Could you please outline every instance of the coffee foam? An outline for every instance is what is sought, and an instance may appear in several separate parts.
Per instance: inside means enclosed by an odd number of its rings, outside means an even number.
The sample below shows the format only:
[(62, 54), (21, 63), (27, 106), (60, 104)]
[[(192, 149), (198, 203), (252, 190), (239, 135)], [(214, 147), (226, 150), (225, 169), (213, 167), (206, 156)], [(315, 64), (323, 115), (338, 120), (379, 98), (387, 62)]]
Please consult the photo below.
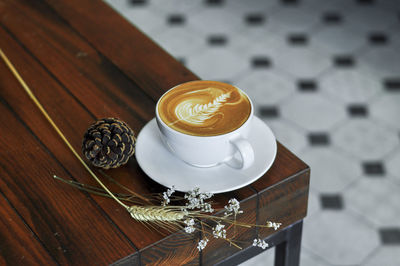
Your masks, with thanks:
[(213, 136), (228, 133), (240, 127), (243, 123), (247, 121), (251, 111), (251, 106), (249, 100), (245, 94), (235, 87), (225, 83), (213, 81), (194, 81), (179, 85), (168, 92), (162, 97), (158, 105), (158, 113), (163, 122), (173, 129), (186, 134), (201, 136)]

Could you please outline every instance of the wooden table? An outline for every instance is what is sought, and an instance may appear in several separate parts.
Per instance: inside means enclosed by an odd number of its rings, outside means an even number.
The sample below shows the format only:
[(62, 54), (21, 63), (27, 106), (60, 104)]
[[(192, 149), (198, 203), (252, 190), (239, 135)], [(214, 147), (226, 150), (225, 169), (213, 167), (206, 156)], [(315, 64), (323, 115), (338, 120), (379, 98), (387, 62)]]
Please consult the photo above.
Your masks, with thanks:
[[(0, 264), (18, 265), (41, 264), (105, 265), (118, 261), (115, 265), (158, 264), (178, 265), (183, 264), (204, 265), (237, 263), (259, 251), (251, 247), (252, 240), (257, 236), (268, 239), (271, 245), (276, 245), (277, 262), (293, 265), (297, 264), (301, 234), (301, 221), (306, 216), (309, 182), (309, 167), (279, 143), (276, 161), (268, 172), (253, 184), (238, 190), (214, 196), (216, 206), (223, 207), (230, 198), (238, 198), (245, 213), (238, 219), (250, 223), (264, 223), (267, 219), (282, 222), (283, 226), (277, 234), (273, 229), (248, 229), (239, 231), (238, 240), (247, 241), (242, 251), (219, 240), (212, 240), (200, 254), (197, 249), (198, 235), (152, 231), (133, 220), (127, 212), (112, 200), (80, 191), (53, 179), (54, 175), (92, 185), (96, 183), (72, 154), (29, 98), (3, 62), (0, 62), (0, 225)], [(137, 132), (154, 116), (155, 102), (165, 90), (180, 83), (198, 78), (104, 3), (98, 0), (46, 0), (40, 1), (0, 0), (0, 48), (4, 51), (74, 147), (79, 151), (84, 131), (96, 119), (104, 117), (118, 117), (125, 121)], [(166, 190), (146, 176), (136, 163), (134, 158), (126, 166), (106, 172), (141, 195)], [(112, 184), (107, 183), (112, 190), (117, 188)]]

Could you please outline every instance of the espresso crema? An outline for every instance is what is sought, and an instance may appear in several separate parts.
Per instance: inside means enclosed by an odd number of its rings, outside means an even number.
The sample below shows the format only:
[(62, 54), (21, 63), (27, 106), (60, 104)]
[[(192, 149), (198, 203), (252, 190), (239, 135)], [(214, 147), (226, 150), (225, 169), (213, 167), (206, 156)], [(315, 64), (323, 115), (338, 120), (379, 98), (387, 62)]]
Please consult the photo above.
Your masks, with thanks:
[(179, 85), (166, 93), (160, 100), (158, 106), (158, 113), (163, 122), (171, 128), (182, 133), (198, 136), (212, 136), (225, 134), (235, 130), (245, 123), (249, 117), (251, 112), (251, 105), (246, 95), (237, 88), (229, 84), (213, 81), (193, 81)]

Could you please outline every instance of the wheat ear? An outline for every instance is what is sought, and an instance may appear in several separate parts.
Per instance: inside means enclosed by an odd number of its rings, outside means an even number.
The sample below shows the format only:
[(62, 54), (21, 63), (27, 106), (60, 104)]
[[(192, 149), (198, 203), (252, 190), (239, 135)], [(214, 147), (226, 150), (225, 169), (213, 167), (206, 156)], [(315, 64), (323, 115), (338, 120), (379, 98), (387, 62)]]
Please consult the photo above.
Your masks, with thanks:
[(182, 220), (186, 216), (184, 212), (183, 211), (179, 211), (167, 209), (163, 208), (165, 207), (153, 206), (134, 206), (134, 205), (127, 208), (128, 211), (135, 220), (146, 222), (162, 221), (169, 222), (178, 222)]

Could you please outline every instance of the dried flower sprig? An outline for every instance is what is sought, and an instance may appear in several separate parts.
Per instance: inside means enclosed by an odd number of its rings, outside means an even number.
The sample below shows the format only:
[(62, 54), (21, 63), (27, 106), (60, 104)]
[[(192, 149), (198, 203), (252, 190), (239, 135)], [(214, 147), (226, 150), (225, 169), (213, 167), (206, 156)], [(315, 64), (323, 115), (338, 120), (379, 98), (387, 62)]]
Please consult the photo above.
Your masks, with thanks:
[[(213, 193), (201, 193), (199, 188), (196, 188), (191, 191), (187, 192), (184, 197), (187, 201), (186, 206), (180, 207), (182, 212), (185, 213), (184, 230), (187, 233), (192, 233), (196, 231), (196, 227), (206, 236), (198, 242), (197, 248), (200, 250), (204, 249), (209, 241), (207, 236), (225, 240), (236, 247), (242, 248), (236, 244), (234, 239), (235, 233), (229, 239), (227, 230), (233, 226), (247, 227), (274, 228), (276, 231), (281, 225), (281, 223), (267, 221), (265, 225), (260, 225), (237, 222), (236, 215), (244, 213), (240, 208), (240, 203), (237, 199), (233, 198), (228, 201), (228, 205), (224, 206), (224, 216), (215, 216), (207, 214), (210, 209), (214, 211), (210, 204), (206, 201), (212, 197)], [(264, 249), (268, 247), (268, 244), (263, 240), (258, 238), (254, 240), (257, 246)], [(170, 203), (171, 189), (169, 189), (163, 193), (163, 204), (167, 201)], [(213, 227), (203, 222), (203, 219), (217, 223), (214, 227)], [(188, 211), (190, 210), (198, 210), (199, 212)], [(168, 207), (168, 204), (163, 206)]]
[[(250, 227), (273, 228), (277, 230), (281, 224), (269, 221), (263, 225), (257, 225), (242, 223), (236, 220), (237, 215), (243, 213), (240, 209), (240, 203), (235, 199), (230, 199), (225, 207), (224, 216), (220, 217), (207, 214), (215, 211), (207, 200), (214, 196), (210, 193), (203, 193), (197, 188), (185, 194), (184, 198), (187, 202), (185, 206), (173, 206), (167, 205), (172, 201), (171, 196), (175, 191), (173, 187), (169, 189), (161, 195), (162, 201), (160, 206), (151, 205), (151, 200), (128, 189), (114, 180), (115, 183), (129, 192), (129, 194), (115, 193), (111, 192), (78, 154), (65, 136), (55, 123), (14, 67), (0, 48), (0, 56), (21, 85), (30, 98), (60, 137), (73, 154), (100, 186), (98, 187), (81, 184), (78, 182), (63, 179), (54, 175), (55, 179), (59, 180), (78, 188), (94, 194), (109, 197), (113, 199), (127, 210), (131, 217), (138, 221), (151, 226), (156, 225), (166, 229), (182, 229), (187, 233), (193, 233), (197, 230), (203, 232), (204, 237), (198, 243), (197, 249), (201, 250), (205, 248), (211, 237), (227, 240), (230, 244), (240, 248), (234, 241), (235, 232), (232, 237), (228, 237), (228, 228), (239, 226), (250, 228)], [(269, 246), (266, 242), (258, 238), (254, 240), (253, 246), (258, 246), (264, 249)], [(204, 222), (204, 220), (215, 222), (217, 224), (213, 227)], [(139, 200), (146, 203), (144, 206), (139, 204)]]
[(228, 205), (224, 207), (225, 209), (224, 215), (227, 216), (234, 214), (235, 216), (244, 212), (240, 210), (240, 204), (238, 200), (233, 198), (228, 201)]
[(171, 195), (175, 192), (175, 188), (173, 185), (171, 189), (170, 187), (166, 192), (163, 193), (162, 198), (163, 196), (163, 200), (161, 204), (163, 206), (169, 205), (168, 204), (170, 203), (170, 199)]
[(265, 248), (269, 247), (268, 243), (265, 242), (265, 241), (258, 238), (259, 239), (254, 239), (253, 244), (253, 246), (257, 246), (262, 248), (263, 249), (267, 249)]
[(209, 241), (209, 239), (207, 238), (203, 238), (205, 239), (200, 240), (198, 243), (197, 247), (199, 251), (203, 250), (207, 245)]
[[(229, 229), (239, 227), (252, 228), (250, 227), (268, 228), (272, 228), (276, 231), (282, 224), (268, 221), (263, 225), (259, 225), (240, 222), (236, 220), (236, 215), (244, 213), (240, 208), (240, 203), (237, 199), (231, 198), (225, 208), (217, 211), (224, 211), (224, 216), (216, 216), (208, 214), (204, 206), (212, 206), (208, 201), (214, 196), (210, 193), (201, 193), (197, 187), (183, 196), (172, 196), (175, 192), (174, 188), (170, 188), (165, 192), (152, 196), (161, 200), (161, 206), (141, 206), (133, 205), (129, 211), (134, 219), (150, 226), (155, 225), (168, 230), (182, 230), (186, 233), (190, 234), (200, 230), (205, 237), (198, 242), (198, 249), (204, 249), (211, 238), (221, 239), (240, 249), (235, 238), (237, 232), (229, 233)], [(71, 181), (62, 179), (57, 176), (57, 179), (89, 192), (95, 191), (97, 195), (107, 196), (101, 188), (79, 184), (75, 182), (71, 184)], [(135, 201), (138, 205), (142, 204), (137, 201), (134, 196), (120, 193), (113, 193), (122, 201)], [(167, 205), (177, 200), (181, 201), (185, 199), (186, 203), (182, 206)], [(269, 246), (257, 237), (257, 246), (261, 248), (265, 248)], [(211, 227), (210, 222), (216, 223)], [(121, 187), (127, 190), (124, 186), (120, 184)], [(114, 182), (112, 178), (108, 177)]]

